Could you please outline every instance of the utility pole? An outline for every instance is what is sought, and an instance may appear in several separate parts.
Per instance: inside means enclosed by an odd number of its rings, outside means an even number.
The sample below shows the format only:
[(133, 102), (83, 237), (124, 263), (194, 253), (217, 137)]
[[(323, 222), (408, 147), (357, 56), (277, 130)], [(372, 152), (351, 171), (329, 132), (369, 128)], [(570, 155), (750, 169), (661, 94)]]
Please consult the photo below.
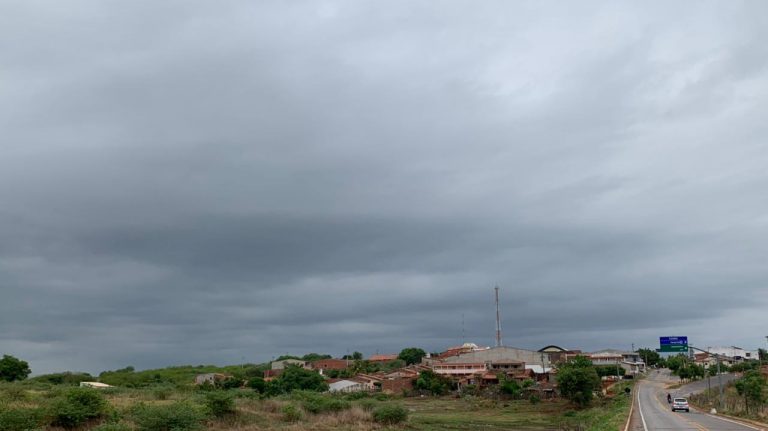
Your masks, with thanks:
[(502, 346), (501, 323), (500, 319), (499, 302), (499, 288), (497, 285), (495, 288), (495, 293), (496, 315), (496, 347), (500, 347)]

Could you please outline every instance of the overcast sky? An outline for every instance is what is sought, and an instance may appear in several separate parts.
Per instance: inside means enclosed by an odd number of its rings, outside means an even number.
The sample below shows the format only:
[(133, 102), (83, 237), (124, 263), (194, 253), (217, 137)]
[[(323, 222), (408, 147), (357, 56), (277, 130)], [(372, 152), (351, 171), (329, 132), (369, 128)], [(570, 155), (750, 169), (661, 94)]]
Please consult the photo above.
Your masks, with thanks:
[(0, 352), (27, 360), (35, 373), (68, 370), (100, 371), (132, 365), (141, 369), (171, 365), (261, 362), (286, 353), (390, 353), (414, 345), (433, 352), (466, 341), (492, 346), (495, 331), (493, 286), (500, 285), (504, 344), (534, 350), (550, 344), (582, 349), (658, 347), (658, 336), (687, 335), (695, 346), (767, 347), (768, 313), (768, 3), (760, 1), (679, 2), (343, 1), (5, 1), (0, 7)]

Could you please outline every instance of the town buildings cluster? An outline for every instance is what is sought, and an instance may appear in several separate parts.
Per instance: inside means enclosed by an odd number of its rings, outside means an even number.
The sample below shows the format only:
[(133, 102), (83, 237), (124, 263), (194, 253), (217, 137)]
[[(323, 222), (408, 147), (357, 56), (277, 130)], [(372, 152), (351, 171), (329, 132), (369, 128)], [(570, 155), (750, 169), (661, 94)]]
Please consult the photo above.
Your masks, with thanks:
[[(289, 367), (298, 367), (316, 372), (326, 377), (331, 392), (379, 391), (386, 393), (399, 393), (412, 390), (421, 373), (428, 371), (451, 380), (458, 389), (470, 385), (482, 388), (499, 384), (500, 380), (533, 381), (534, 389), (545, 395), (555, 392), (556, 384), (557, 366), (577, 356), (587, 357), (595, 366), (616, 367), (616, 376), (623, 375), (631, 378), (646, 371), (646, 364), (640, 353), (610, 349), (588, 352), (549, 345), (536, 351), (506, 346), (480, 347), (471, 342), (459, 346), (451, 347), (438, 354), (427, 354), (419, 363), (396, 368), (384, 367), (387, 371), (349, 373), (357, 361), (350, 359), (339, 359), (335, 358), (308, 360), (290, 358), (271, 362), (271, 368), (264, 372), (264, 380), (268, 381), (278, 377)], [(757, 352), (746, 351), (737, 347), (709, 348), (711, 352), (718, 355), (723, 362), (729, 365), (743, 361), (757, 358)], [(377, 354), (363, 360), (369, 364), (392, 364), (399, 360), (397, 354)], [(196, 384), (217, 383), (227, 378), (225, 374), (203, 374), (196, 377)], [(715, 363), (716, 357), (706, 354), (695, 354), (695, 361), (707, 367)]]
[[(422, 372), (427, 371), (448, 378), (459, 388), (469, 385), (484, 387), (499, 384), (500, 379), (523, 381), (528, 380), (535, 382), (535, 388), (545, 394), (554, 390), (557, 365), (579, 355), (588, 357), (597, 365), (614, 365), (624, 369), (624, 374), (634, 375), (645, 371), (645, 364), (637, 353), (614, 350), (606, 350), (590, 353), (550, 345), (536, 351), (505, 346), (491, 347), (480, 347), (472, 343), (466, 343), (460, 346), (451, 347), (438, 354), (428, 354), (421, 362), (388, 371), (369, 373), (360, 372), (345, 378), (327, 378), (331, 392), (379, 391), (386, 393), (399, 393), (413, 389), (416, 380)], [(346, 372), (355, 361), (347, 359), (323, 359), (312, 361), (296, 359), (272, 361), (271, 368), (264, 373), (265, 381), (277, 378), (289, 365), (315, 371), (325, 376), (339, 374), (328, 371)], [(371, 363), (387, 364), (397, 360), (398, 354), (384, 355), (376, 354), (365, 360)]]

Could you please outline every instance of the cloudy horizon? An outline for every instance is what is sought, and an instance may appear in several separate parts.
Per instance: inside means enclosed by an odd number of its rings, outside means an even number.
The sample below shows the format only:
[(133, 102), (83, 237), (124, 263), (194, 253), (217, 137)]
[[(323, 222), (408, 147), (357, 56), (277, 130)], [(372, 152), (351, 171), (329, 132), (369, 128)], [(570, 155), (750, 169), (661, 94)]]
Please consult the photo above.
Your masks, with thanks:
[(284, 354), (394, 353), (412, 345), (436, 352), (464, 341), (493, 346), (495, 331), (494, 285), (500, 286), (504, 345), (535, 349), (551, 344), (588, 351), (604, 348), (658, 347), (658, 336), (687, 335), (693, 345), (765, 348), (768, 334), (768, 240), (768, 51), (767, 4), (759, 2), (531, 2), (321, 1), (317, 2), (87, 1), (23, 1), (0, 4), (0, 184), (0, 352), (27, 360), (35, 374), (67, 370), (97, 372), (131, 365), (140, 370), (171, 365), (263, 362)]

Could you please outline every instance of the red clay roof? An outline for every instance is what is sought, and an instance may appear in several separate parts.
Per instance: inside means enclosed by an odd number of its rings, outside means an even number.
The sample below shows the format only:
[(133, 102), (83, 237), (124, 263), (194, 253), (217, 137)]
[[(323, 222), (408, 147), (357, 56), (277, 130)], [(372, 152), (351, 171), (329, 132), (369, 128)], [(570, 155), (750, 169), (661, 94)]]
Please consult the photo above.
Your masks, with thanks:
[(372, 361), (392, 361), (398, 359), (398, 355), (396, 354), (382, 354), (378, 355), (373, 355), (367, 360)]

